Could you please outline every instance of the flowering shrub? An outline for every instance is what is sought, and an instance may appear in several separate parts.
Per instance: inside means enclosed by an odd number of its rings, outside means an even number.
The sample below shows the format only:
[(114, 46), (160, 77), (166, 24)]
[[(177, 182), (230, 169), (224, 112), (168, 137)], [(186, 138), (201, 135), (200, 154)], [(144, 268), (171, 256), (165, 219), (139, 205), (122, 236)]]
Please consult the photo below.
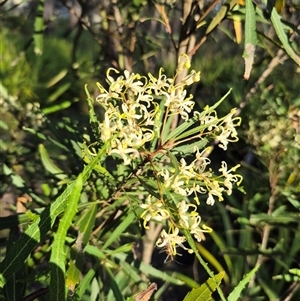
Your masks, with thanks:
[[(216, 142), (220, 148), (226, 150), (229, 142), (234, 142), (238, 140), (236, 128), (240, 123), (240, 117), (234, 117), (234, 109), (226, 116), (219, 118), (215, 110), (223, 99), (212, 107), (206, 106), (202, 112), (193, 110), (194, 105), (193, 96), (188, 94), (186, 87), (200, 81), (200, 72), (190, 71), (180, 82), (176, 80), (180, 72), (191, 67), (190, 62), (186, 54), (179, 57), (178, 66), (174, 77), (168, 78), (160, 68), (158, 79), (151, 74), (144, 76), (126, 71), (115, 79), (111, 73), (120, 74), (117, 70), (110, 68), (107, 72), (108, 89), (97, 83), (100, 93), (95, 99), (105, 109), (104, 119), (99, 125), (99, 131), (102, 142), (109, 143), (107, 150), (107, 155), (120, 157), (126, 166), (137, 166), (135, 174), (140, 180), (141, 188), (150, 194), (146, 197), (139, 198), (138, 205), (143, 211), (140, 216), (143, 220), (143, 225), (147, 230), (149, 220), (164, 224), (168, 228), (163, 230), (156, 243), (157, 247), (164, 248), (170, 257), (176, 255), (178, 245), (190, 252), (194, 251), (182, 245), (187, 239), (179, 233), (183, 230), (188, 230), (197, 241), (201, 241), (202, 232), (212, 231), (209, 227), (202, 223), (199, 213), (200, 197), (205, 195), (207, 204), (214, 205), (216, 199), (222, 201), (224, 192), (230, 195), (234, 184), (238, 186), (243, 178), (238, 174), (233, 174), (239, 165), (232, 168), (227, 168), (227, 163), (223, 161), (217, 175), (209, 168), (210, 160), (207, 156), (211, 149), (211, 143)], [(147, 179), (154, 179), (151, 185), (142, 180), (143, 172), (147, 174)], [(183, 122), (179, 126), (173, 129), (171, 125), (179, 119)], [(187, 156), (194, 158), (188, 162)]]

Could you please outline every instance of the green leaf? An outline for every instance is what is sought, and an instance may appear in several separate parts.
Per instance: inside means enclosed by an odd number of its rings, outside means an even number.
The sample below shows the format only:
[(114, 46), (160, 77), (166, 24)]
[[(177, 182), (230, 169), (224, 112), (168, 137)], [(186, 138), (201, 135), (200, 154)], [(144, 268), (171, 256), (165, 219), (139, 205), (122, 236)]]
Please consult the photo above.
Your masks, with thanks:
[(238, 0), (227, 0), (222, 6), (218, 12), (214, 17), (206, 30), (205, 34), (207, 35), (218, 26), (221, 22), (226, 16), (228, 12), (229, 11), (236, 5), (237, 1)]
[(271, 21), (273, 25), (277, 35), (281, 42), (283, 46), (287, 53), (294, 62), (299, 66), (300, 66), (300, 57), (296, 54), (291, 46), (286, 34), (284, 31), (283, 26), (280, 15), (278, 14), (275, 8), (273, 8), (271, 14)]
[(204, 149), (209, 142), (206, 138), (204, 138), (196, 142), (190, 144), (186, 144), (181, 146), (178, 146), (172, 149), (172, 153), (177, 154), (178, 154), (183, 157), (189, 156), (190, 155), (195, 152), (195, 147), (196, 147), (200, 150)]
[(92, 267), (83, 278), (80, 282), (78, 286), (76, 287), (72, 301), (81, 301), (82, 299), (82, 297), (86, 290), (90, 288), (90, 284), (96, 273), (99, 263), (94, 264)]
[(67, 75), (68, 71), (67, 69), (64, 69), (62, 70), (47, 83), (45, 84), (46, 88), (49, 88), (53, 86), (60, 81)]
[(226, 301), (226, 300), (222, 291), (218, 284), (218, 282), (210, 268), (209, 268), (207, 264), (200, 255), (198, 250), (195, 244), (194, 240), (189, 231), (190, 230), (184, 229), (183, 228), (183, 232), (187, 240), (187, 241), (194, 252), (198, 260), (201, 265), (205, 270), (208, 274), (215, 284), (219, 295), (222, 301)]
[(94, 105), (93, 107), (94, 100), (91, 96), (88, 90), (87, 85), (85, 85), (85, 90), (87, 97), (88, 109), (90, 121), (90, 125), (95, 138), (97, 142), (102, 142), (101, 137), (99, 122), (96, 114), (94, 110)]
[(251, 279), (257, 271), (258, 270), (260, 266), (258, 265), (252, 269), (234, 289), (230, 294), (228, 297), (228, 301), (234, 301), (239, 300), (240, 296), (241, 293), (245, 286), (245, 285), (249, 283)]
[(194, 118), (189, 119), (176, 128), (176, 129), (169, 134), (165, 140), (165, 141), (162, 141), (162, 144), (165, 144), (166, 141), (174, 140), (175, 140), (177, 136), (184, 132), (193, 125), (197, 122), (199, 121), (198, 115), (197, 117), (192, 117)]
[(57, 177), (59, 179), (64, 179), (68, 176), (64, 173), (64, 171), (57, 167), (51, 160), (46, 149), (43, 144), (39, 144), (39, 147), (38, 147), (41, 158), (41, 160), (46, 170)]
[(98, 205), (94, 204), (90, 206), (90, 208), (83, 213), (77, 223), (79, 226), (79, 233), (83, 234), (82, 235), (82, 244), (85, 245), (87, 244), (90, 238), (90, 236), (94, 226), (97, 212), (97, 206)]
[(225, 272), (221, 272), (215, 276), (215, 282), (214, 280), (210, 278), (203, 284), (199, 287), (193, 290), (187, 294), (183, 301), (201, 301), (203, 300), (208, 301), (212, 299), (212, 294), (220, 284), (224, 276)]
[(163, 142), (163, 144), (167, 141), (173, 140), (174, 141), (180, 140), (200, 132), (202, 130), (211, 125), (215, 124), (215, 121), (212, 122), (208, 124), (195, 127), (187, 131), (188, 127), (189, 128), (199, 121), (203, 117), (209, 114), (215, 110), (227, 97), (231, 92), (231, 88), (223, 97), (212, 106), (211, 107), (207, 106), (204, 108), (200, 114), (186, 121), (179, 126), (167, 136), (167, 137)]
[(121, 235), (122, 234), (124, 233), (128, 226), (130, 226), (136, 217), (135, 213), (132, 211), (130, 212), (128, 212), (126, 217), (125, 218), (112, 233), (105, 242), (102, 248), (105, 250), (107, 248), (114, 242), (118, 240)]
[(46, 115), (61, 111), (62, 110), (69, 108), (74, 102), (75, 101), (69, 101), (65, 100), (65, 101), (59, 104), (48, 107), (42, 109), (43, 114)]
[(244, 79), (248, 80), (249, 79), (252, 68), (253, 63), (254, 61), (255, 49), (257, 41), (256, 26), (256, 20), (254, 4), (253, 4), (252, 0), (246, 0), (246, 6), (245, 27), (245, 43), (243, 56), (245, 61), (245, 66)]
[(153, 186), (152, 184), (154, 184), (151, 180), (150, 178), (150, 180), (140, 176), (137, 176), (138, 179), (141, 184), (148, 193), (152, 195), (158, 199), (160, 199), (160, 196), (154, 189), (157, 189), (157, 186), (156, 188), (155, 186), (153, 190)]
[[(65, 190), (50, 206), (46, 207), (39, 218), (27, 228), (26, 232), (23, 232), (19, 239), (12, 247), (10, 252), (6, 254), (6, 256), (0, 264), (0, 287), (4, 286), (6, 282), (26, 259), (35, 247), (39, 244), (41, 240), (51, 229), (55, 221), (56, 217), (64, 211), (68, 199), (74, 188), (74, 181)], [(96, 157), (85, 167), (82, 173), (84, 183), (90, 177), (91, 173), (94, 168), (105, 154), (110, 142), (108, 141), (103, 146)]]
[(72, 225), (72, 221), (77, 211), (77, 208), (80, 197), (83, 184), (83, 177), (81, 173), (77, 179), (75, 183), (72, 191), (69, 197), (65, 208), (66, 208), (63, 216), (60, 220), (57, 231), (54, 236), (54, 239), (51, 247), (50, 266), (50, 284), (49, 289), (50, 295), (50, 299), (54, 301), (61, 301), (66, 299), (66, 292), (65, 277), (66, 269), (65, 271), (66, 262), (65, 243), (68, 229)]
[[(56, 100), (71, 87), (71, 82), (67, 82), (59, 86), (48, 98), (48, 102), (53, 102)], [(53, 106), (52, 108), (56, 107), (60, 107), (65, 108), (69, 107), (73, 102), (72, 103), (69, 101), (65, 101), (59, 106)], [(55, 112), (56, 111), (52, 109), (51, 112)], [(50, 108), (48, 108), (48, 111), (50, 111)]]
[(115, 277), (112, 272), (108, 266), (105, 267), (105, 268), (108, 273), (110, 285), (110, 287), (112, 290), (114, 294), (115, 298), (116, 301), (123, 301), (124, 299), (117, 283)]
[[(184, 282), (178, 279), (177, 279), (171, 275), (169, 275), (164, 272), (154, 268), (153, 266), (146, 264), (142, 262), (138, 262), (139, 270), (142, 273), (150, 277), (157, 278), (162, 280), (166, 282), (169, 282), (176, 285), (182, 285), (185, 283)], [(114, 254), (111, 256), (121, 261), (126, 261), (127, 257), (127, 254), (123, 253), (117, 253), (119, 254)]]

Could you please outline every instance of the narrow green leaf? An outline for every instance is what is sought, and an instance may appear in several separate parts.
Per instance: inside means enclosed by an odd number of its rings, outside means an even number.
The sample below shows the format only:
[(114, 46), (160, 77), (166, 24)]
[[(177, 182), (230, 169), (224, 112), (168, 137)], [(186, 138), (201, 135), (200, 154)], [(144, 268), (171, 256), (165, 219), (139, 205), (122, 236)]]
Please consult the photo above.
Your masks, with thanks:
[(98, 258), (101, 260), (102, 260), (106, 259), (106, 255), (103, 251), (96, 247), (89, 244), (84, 248), (84, 252), (85, 252)]
[(94, 100), (91, 96), (88, 90), (87, 85), (85, 85), (85, 90), (87, 97), (88, 109), (90, 121), (90, 125), (95, 138), (97, 142), (102, 142), (101, 137), (99, 122), (96, 114), (94, 110), (94, 105), (93, 107)]
[[(173, 140), (175, 141), (180, 140), (200, 132), (203, 128), (204, 129), (210, 125), (210, 124), (203, 125), (196, 127), (193, 128), (187, 131), (187, 129), (191, 127), (196, 123), (203, 117), (209, 114), (215, 110), (227, 97), (231, 92), (231, 88), (223, 97), (212, 106), (211, 107), (207, 106), (204, 108), (200, 114), (186, 121), (179, 126), (173, 131), (169, 134), (163, 143), (167, 141)], [(213, 125), (216, 122), (212, 122)]]
[[(163, 271), (158, 270), (153, 267), (153, 266), (146, 264), (142, 262), (138, 262), (138, 264), (140, 272), (151, 277), (160, 279), (166, 282), (169, 282), (176, 285), (182, 285), (185, 283), (184, 282), (172, 276), (167, 274)], [(121, 261), (126, 261), (127, 255), (128, 254), (122, 253), (117, 253), (119, 254), (114, 254), (111, 256)]]
[(284, 33), (283, 25), (281, 21), (281, 17), (280, 16), (277, 12), (275, 6), (272, 10), (271, 15), (271, 21), (273, 25), (277, 35), (281, 42), (283, 46), (287, 53), (294, 62), (299, 66), (300, 66), (300, 57), (296, 54), (291, 46), (287, 36), (285, 32)]
[(93, 229), (95, 222), (97, 210), (97, 206), (96, 204), (92, 204), (89, 209), (84, 212), (80, 218), (77, 223), (79, 226), (79, 231), (82, 235), (82, 244), (85, 245), (87, 244), (90, 238), (91, 233)]
[[(61, 84), (48, 98), (48, 102), (54, 102), (56, 100), (71, 87), (71, 82), (66, 82), (68, 83)], [(60, 107), (66, 108), (66, 105), (63, 105)], [(66, 103), (68, 104), (71, 102), (63, 102), (66, 104)]]
[(41, 158), (41, 160), (45, 169), (53, 175), (54, 175), (59, 179), (64, 179), (68, 176), (63, 172), (65, 171), (62, 170), (54, 164), (50, 158), (48, 153), (44, 145), (40, 143), (38, 147)]
[(226, 300), (222, 291), (218, 284), (218, 281), (216, 280), (214, 275), (210, 268), (209, 268), (207, 264), (200, 255), (198, 250), (196, 246), (193, 238), (190, 233), (187, 229), (183, 229), (184, 234), (187, 240), (187, 241), (194, 252), (202, 267), (203, 267), (215, 284), (219, 295), (222, 301), (226, 301)]
[(34, 31), (35, 31), (33, 36), (34, 42), (34, 51), (36, 55), (42, 55), (43, 51), (43, 44), (44, 24), (44, 20), (43, 16), (44, 10), (44, 1), (46, 0), (40, 0), (37, 7), (37, 10), (35, 18), (34, 27)]
[(205, 34), (207, 35), (218, 26), (221, 22), (226, 16), (228, 12), (229, 11), (236, 5), (237, 1), (238, 0), (227, 0), (222, 6), (218, 12), (214, 17), (206, 30)]
[(67, 75), (68, 71), (67, 69), (64, 69), (62, 70), (49, 81), (48, 82), (45, 86), (47, 87), (45, 88), (49, 88), (53, 86), (61, 80)]
[(244, 79), (248, 80), (249, 79), (252, 68), (253, 63), (254, 61), (255, 49), (257, 41), (256, 26), (256, 20), (254, 4), (253, 4), (252, 0), (246, 0), (245, 27), (245, 43), (243, 57), (244, 57), (245, 65)]
[(86, 290), (90, 288), (91, 284), (90, 284), (96, 273), (99, 263), (97, 262), (87, 273), (80, 282), (78, 286), (76, 288), (73, 296), (72, 301), (81, 301), (82, 299), (82, 297)]
[(51, 107), (46, 107), (42, 109), (43, 114), (46, 115), (54, 113), (68, 108), (75, 102), (73, 101), (69, 101), (65, 100), (65, 101), (59, 104), (50, 106)]
[(50, 299), (54, 301), (61, 301), (66, 299), (66, 281), (65, 277), (66, 269), (65, 271), (66, 262), (65, 243), (68, 229), (72, 225), (72, 221), (77, 211), (77, 208), (80, 197), (83, 184), (83, 178), (81, 173), (77, 178), (72, 191), (69, 197), (65, 208), (66, 208), (63, 216), (60, 220), (58, 228), (56, 233), (55, 233), (53, 242), (51, 247), (50, 266), (50, 284), (49, 289), (50, 295)]
[(128, 212), (126, 217), (125, 218), (112, 233), (105, 242), (102, 248), (105, 250), (106, 249), (114, 242), (118, 240), (122, 233), (124, 233), (128, 226), (132, 224), (132, 223), (136, 217), (135, 213), (131, 211), (132, 212)]
[(141, 184), (148, 193), (152, 195), (158, 199), (160, 199), (160, 195), (155, 191), (157, 190), (154, 190), (152, 185), (151, 184), (151, 180), (145, 179), (147, 178), (137, 176), (138, 179)]
[(123, 297), (118, 285), (116, 281), (115, 277), (112, 272), (108, 266), (105, 267), (105, 268), (108, 273), (110, 285), (110, 287), (112, 290), (114, 294), (115, 298), (116, 301), (124, 301), (124, 297)]
[(260, 266), (258, 265), (252, 269), (234, 289), (230, 294), (228, 297), (228, 301), (235, 301), (240, 299), (240, 295), (245, 286), (245, 285), (249, 283), (251, 279), (257, 271), (258, 270)]
[(161, 142), (164, 144), (166, 141), (175, 140), (177, 136), (184, 132), (193, 125), (197, 122), (199, 121), (198, 115), (197, 117), (192, 117), (194, 118), (189, 119), (176, 128), (176, 129), (169, 134), (165, 140), (165, 141)]
[(195, 152), (195, 147), (196, 147), (200, 150), (204, 149), (209, 142), (206, 138), (204, 138), (196, 142), (189, 144), (178, 146), (172, 149), (172, 153), (177, 154), (178, 154), (183, 157), (189, 156), (190, 155)]

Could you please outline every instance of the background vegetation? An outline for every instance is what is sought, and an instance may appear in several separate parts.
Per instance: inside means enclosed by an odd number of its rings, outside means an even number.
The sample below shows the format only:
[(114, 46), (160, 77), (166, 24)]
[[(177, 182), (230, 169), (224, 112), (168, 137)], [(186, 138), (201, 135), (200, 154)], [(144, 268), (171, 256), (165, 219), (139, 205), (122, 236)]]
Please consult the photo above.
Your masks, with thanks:
[[(161, 66), (172, 77), (180, 53), (187, 53), (192, 60), (193, 69), (201, 71), (201, 82), (191, 88), (198, 110), (216, 102), (232, 88), (231, 94), (217, 110), (223, 116), (235, 106), (242, 119), (238, 141), (225, 152), (215, 147), (209, 157), (216, 169), (224, 159), (231, 167), (240, 162), (245, 193), (236, 190), (221, 203), (214, 207), (202, 205), (201, 218), (213, 229), (197, 247), (201, 255), (215, 273), (226, 271), (221, 287), (226, 297), (255, 265), (262, 264), (259, 270), (241, 294), (240, 300), (300, 300), (300, 151), (300, 127), (299, 36), (300, 4), (298, 0), (270, 3), (231, 1), (95, 1), (2, 1), (1, 6), (1, 56), (0, 67), (1, 103), (1, 247), (0, 251), (2, 279), (0, 300), (49, 300), (51, 246), (61, 218), (65, 211), (59, 204), (66, 190), (75, 195), (77, 191), (72, 184), (89, 159), (83, 157), (84, 140), (87, 144), (94, 142), (89, 118), (84, 85), (88, 84), (89, 92), (96, 97), (98, 91), (95, 82), (105, 83), (105, 73), (109, 67), (142, 74), (157, 73)], [(65, 240), (68, 300), (122, 300), (147, 287), (149, 281), (156, 282), (159, 288), (154, 296), (154, 300), (183, 300), (187, 292), (205, 282), (208, 276), (193, 255), (183, 252), (172, 261), (165, 262), (166, 255), (153, 246), (158, 234), (154, 225), (147, 231), (142, 229), (138, 216), (134, 215), (124, 195), (116, 193), (100, 172), (90, 170), (91, 176), (84, 184), (77, 211)], [(54, 215), (51, 224), (30, 240), (25, 237), (27, 228), (53, 203), (57, 204), (57, 220)], [(250, 73), (245, 73), (246, 41), (256, 47), (253, 65), (246, 61)], [(105, 166), (116, 171), (118, 181), (122, 182), (122, 167), (111, 161)], [(31, 245), (23, 252), (13, 253), (23, 240)], [(15, 258), (17, 263), (7, 269), (9, 260)], [(247, 6), (253, 6), (255, 17), (246, 10)], [(100, 119), (103, 113), (100, 107), (94, 107)], [(80, 249), (82, 241), (85, 249)]]

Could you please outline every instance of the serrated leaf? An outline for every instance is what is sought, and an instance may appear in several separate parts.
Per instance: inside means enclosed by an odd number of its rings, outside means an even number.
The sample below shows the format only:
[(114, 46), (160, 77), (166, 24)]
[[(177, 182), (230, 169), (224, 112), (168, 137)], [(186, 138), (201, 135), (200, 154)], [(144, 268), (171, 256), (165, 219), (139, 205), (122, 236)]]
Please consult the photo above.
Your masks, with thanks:
[(243, 280), (239, 282), (239, 283), (230, 294), (228, 297), (227, 301), (235, 301), (239, 300), (241, 292), (250, 281), (251, 279), (257, 271), (259, 269), (260, 265), (258, 265), (252, 269), (243, 279)]
[(208, 274), (216, 286), (216, 290), (217, 290), (221, 300), (226, 300), (222, 291), (218, 284), (218, 282), (215, 277), (213, 273), (206, 263), (200, 255), (198, 250), (196, 246), (193, 238), (191, 235), (189, 230), (185, 229), (183, 229), (183, 232), (185, 237), (191, 248), (194, 252), (199, 262)]
[[(17, 242), (12, 247), (10, 252), (6, 254), (6, 256), (0, 264), (0, 288), (4, 286), (6, 282), (26, 259), (32, 251), (46, 234), (50, 231), (55, 221), (56, 217), (64, 211), (68, 199), (74, 188), (75, 183), (73, 181), (65, 190), (51, 205), (45, 208), (38, 219), (29, 226), (25, 232), (23, 232)], [(108, 140), (104, 145), (93, 160), (85, 167), (82, 173), (84, 183), (90, 176), (92, 171), (106, 153), (106, 150), (110, 143)]]
[(63, 217), (60, 219), (57, 231), (55, 233), (53, 242), (51, 246), (50, 267), (50, 284), (49, 289), (50, 295), (50, 299), (54, 301), (62, 301), (66, 299), (66, 288), (65, 284), (66, 282), (65, 275), (66, 267), (65, 269), (66, 263), (65, 242), (66, 240), (67, 232), (72, 223), (72, 221), (76, 213), (78, 204), (80, 198), (81, 192), (83, 185), (83, 177), (81, 173), (77, 178), (71, 193), (68, 199)]
[(220, 284), (224, 276), (225, 272), (220, 272), (219, 274), (215, 275), (215, 282), (214, 280), (210, 278), (198, 288), (194, 289), (190, 292), (186, 296), (183, 301), (204, 301), (202, 300), (208, 301), (212, 299), (212, 295), (213, 293), (217, 288)]

